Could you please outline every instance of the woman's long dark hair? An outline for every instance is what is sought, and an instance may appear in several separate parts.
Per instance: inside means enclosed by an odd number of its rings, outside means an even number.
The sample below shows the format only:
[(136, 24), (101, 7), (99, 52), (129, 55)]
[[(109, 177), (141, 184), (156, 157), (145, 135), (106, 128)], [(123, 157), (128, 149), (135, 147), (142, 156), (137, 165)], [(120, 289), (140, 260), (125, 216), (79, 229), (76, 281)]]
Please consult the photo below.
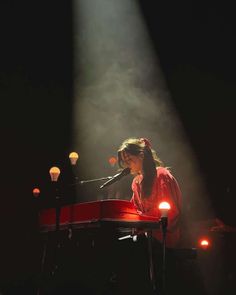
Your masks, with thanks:
[(125, 164), (123, 161), (121, 156), (122, 152), (126, 152), (132, 155), (137, 156), (142, 152), (144, 156), (143, 159), (143, 174), (142, 189), (142, 193), (143, 197), (148, 197), (151, 193), (153, 182), (157, 172), (156, 171), (156, 167), (159, 166), (163, 166), (163, 164), (159, 158), (157, 156), (156, 152), (152, 149), (150, 144), (148, 140), (143, 138), (127, 138), (122, 144), (118, 150), (118, 163), (121, 168), (125, 168)]

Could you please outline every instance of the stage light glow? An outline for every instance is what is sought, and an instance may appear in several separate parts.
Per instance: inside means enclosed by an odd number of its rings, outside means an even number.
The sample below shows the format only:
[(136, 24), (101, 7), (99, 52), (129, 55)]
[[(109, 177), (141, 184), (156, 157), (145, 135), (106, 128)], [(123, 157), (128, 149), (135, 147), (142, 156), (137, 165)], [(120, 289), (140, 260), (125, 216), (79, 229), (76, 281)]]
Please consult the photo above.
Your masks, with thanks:
[(58, 180), (58, 178), (60, 174), (60, 169), (57, 167), (55, 166), (50, 168), (49, 172), (51, 179), (52, 182), (57, 182)]
[(111, 166), (114, 167), (117, 162), (117, 158), (115, 157), (110, 157), (108, 160)]
[(71, 152), (69, 155), (69, 160), (70, 158), (71, 165), (76, 165), (77, 161), (79, 158), (79, 154), (75, 152)]
[(206, 250), (210, 247), (211, 244), (209, 239), (204, 237), (205, 238), (201, 238), (199, 241), (199, 243), (198, 243), (201, 249)]
[(161, 217), (167, 217), (168, 215), (168, 213), (171, 208), (170, 204), (168, 202), (164, 201), (160, 203), (158, 207), (161, 213)]
[(34, 188), (32, 192), (33, 192), (34, 197), (38, 197), (40, 194), (40, 189), (38, 188)]
[(171, 208), (169, 203), (164, 201), (165, 202), (161, 202), (159, 205), (159, 208), (160, 210), (165, 209), (170, 210), (170, 208)]

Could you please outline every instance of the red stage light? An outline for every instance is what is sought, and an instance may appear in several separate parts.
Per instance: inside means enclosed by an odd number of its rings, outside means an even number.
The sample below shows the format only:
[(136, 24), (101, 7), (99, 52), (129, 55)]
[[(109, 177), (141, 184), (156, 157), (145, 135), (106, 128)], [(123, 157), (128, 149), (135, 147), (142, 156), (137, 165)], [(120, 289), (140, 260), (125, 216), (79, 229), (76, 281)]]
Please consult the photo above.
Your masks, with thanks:
[(208, 238), (202, 238), (199, 240), (199, 244), (200, 248), (204, 249), (205, 250), (209, 248), (211, 244)]
[(116, 164), (117, 160), (117, 158), (115, 157), (110, 157), (108, 161), (109, 161), (110, 165), (113, 166)]
[(165, 201), (164, 201), (160, 203), (158, 207), (161, 213), (161, 217), (167, 217), (168, 213), (168, 212), (171, 208), (169, 203)]
[(169, 203), (167, 202), (162, 202), (159, 204), (159, 208), (160, 210), (165, 209), (170, 210), (170, 208), (171, 208)]
[(36, 198), (37, 197), (40, 195), (40, 190), (38, 188), (34, 188), (33, 190), (33, 194)]

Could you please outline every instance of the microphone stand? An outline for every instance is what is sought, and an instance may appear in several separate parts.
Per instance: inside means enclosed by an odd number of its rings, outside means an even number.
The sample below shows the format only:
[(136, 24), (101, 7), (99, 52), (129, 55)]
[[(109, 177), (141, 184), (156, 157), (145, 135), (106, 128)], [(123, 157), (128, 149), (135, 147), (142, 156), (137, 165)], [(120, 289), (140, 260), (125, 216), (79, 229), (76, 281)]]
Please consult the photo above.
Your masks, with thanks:
[(116, 181), (120, 180), (123, 177), (129, 174), (130, 172), (130, 168), (125, 168), (120, 172), (112, 176), (110, 176), (94, 179), (89, 180), (79, 181), (76, 183), (71, 185), (75, 185), (80, 184), (82, 185), (88, 183), (96, 182), (104, 180), (108, 180), (100, 186), (100, 190), (101, 189), (109, 185), (110, 185)]
[(56, 219), (55, 236), (56, 240), (55, 257), (54, 264), (54, 268), (51, 273), (53, 276), (55, 273), (55, 272), (58, 268), (58, 250), (60, 247), (60, 221), (61, 205), (60, 203), (61, 199), (59, 193), (58, 194), (57, 182), (52, 183), (55, 185), (55, 205)]
[(56, 231), (57, 235), (58, 235), (60, 227), (60, 210), (61, 212), (60, 195), (59, 197), (58, 192), (56, 189), (56, 199), (55, 197), (56, 202), (55, 206), (56, 212)]
[(153, 292), (156, 294), (157, 291), (156, 287), (154, 271), (153, 258), (152, 240), (152, 231), (149, 231), (148, 233), (147, 231), (148, 246), (149, 265), (149, 275), (152, 287)]
[(83, 184), (95, 182), (106, 180), (108, 180), (112, 179), (112, 176), (109, 176), (105, 177), (94, 179), (89, 180), (79, 181), (79, 184)]
[[(50, 275), (52, 275), (53, 276), (58, 268), (58, 249), (60, 246), (59, 232), (60, 228), (60, 216), (61, 208), (60, 199), (61, 199), (58, 193), (57, 182), (52, 182), (53, 186), (54, 186), (55, 200), (55, 225), (55, 237), (56, 241), (55, 242), (56, 244), (54, 256), (54, 264), (50, 273)], [(43, 250), (41, 261), (41, 269), (42, 281), (44, 278), (44, 271), (45, 263), (47, 252), (47, 245), (49, 240), (48, 233), (44, 241)], [(42, 284), (41, 289), (39, 285), (39, 287), (37, 291), (37, 295), (39, 295), (43, 294), (44, 283), (42, 282), (40, 283)]]
[(81, 185), (89, 183), (97, 182), (107, 180), (109, 180), (113, 178), (112, 176), (109, 176), (105, 177), (94, 179), (79, 181), (73, 184), (71, 184), (71, 186), (78, 185), (78, 184)]
[(165, 295), (166, 291), (166, 237), (168, 222), (168, 217), (164, 216), (164, 217), (162, 216), (160, 221), (162, 230), (162, 255), (163, 253), (162, 261), (163, 265), (162, 266), (162, 295)]

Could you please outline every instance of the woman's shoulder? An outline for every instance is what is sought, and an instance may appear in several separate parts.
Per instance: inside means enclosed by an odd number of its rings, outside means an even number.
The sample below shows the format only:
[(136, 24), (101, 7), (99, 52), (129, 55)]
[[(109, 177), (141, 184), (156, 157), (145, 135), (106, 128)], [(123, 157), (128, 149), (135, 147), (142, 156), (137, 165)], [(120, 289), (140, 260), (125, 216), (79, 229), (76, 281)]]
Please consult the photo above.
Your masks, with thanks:
[(158, 175), (171, 175), (170, 171), (168, 167), (164, 167), (161, 166), (157, 167), (157, 171)]
[(171, 173), (169, 168), (167, 167), (157, 167), (157, 175), (160, 176), (167, 177), (171, 177), (171, 178), (173, 177)]

